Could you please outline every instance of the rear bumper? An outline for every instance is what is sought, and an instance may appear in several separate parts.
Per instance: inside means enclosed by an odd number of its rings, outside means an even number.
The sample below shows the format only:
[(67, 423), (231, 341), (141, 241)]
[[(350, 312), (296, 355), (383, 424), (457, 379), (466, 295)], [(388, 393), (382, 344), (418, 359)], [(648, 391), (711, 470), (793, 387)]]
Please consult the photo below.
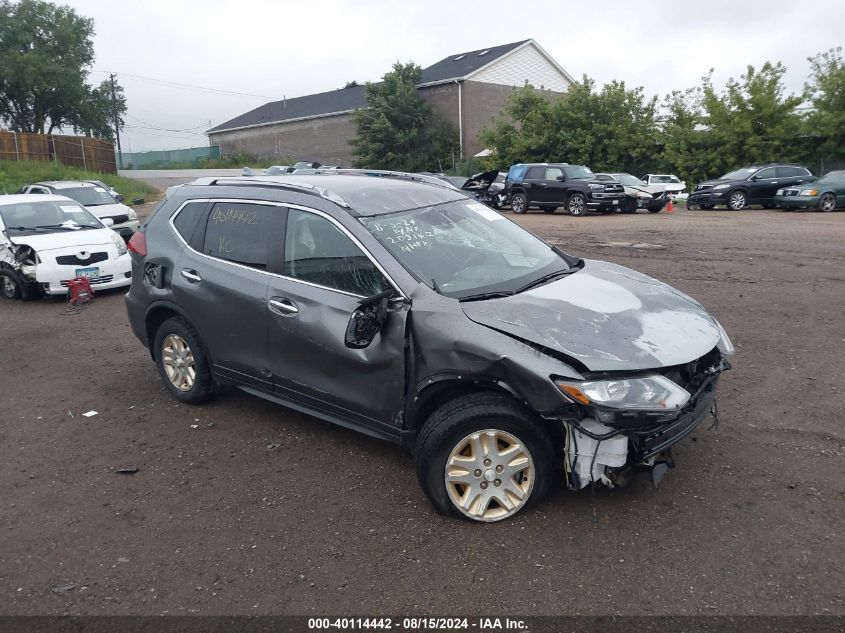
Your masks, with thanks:
[(133, 333), (136, 337), (145, 347), (149, 348), (150, 346), (147, 335), (145, 323), (146, 307), (146, 303), (143, 303), (133, 296), (131, 288), (125, 297), (127, 312), (129, 323)]

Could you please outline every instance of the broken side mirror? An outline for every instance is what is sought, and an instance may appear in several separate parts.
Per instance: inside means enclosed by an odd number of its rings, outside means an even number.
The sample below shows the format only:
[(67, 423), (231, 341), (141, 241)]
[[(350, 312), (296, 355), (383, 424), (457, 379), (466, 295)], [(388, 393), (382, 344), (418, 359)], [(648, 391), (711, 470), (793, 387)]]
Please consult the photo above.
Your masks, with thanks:
[(362, 349), (368, 347), (381, 331), (387, 318), (387, 311), (390, 298), (396, 295), (395, 291), (391, 289), (363, 299), (359, 302), (359, 306), (351, 316), (346, 329), (345, 338), (345, 346), (352, 349)]

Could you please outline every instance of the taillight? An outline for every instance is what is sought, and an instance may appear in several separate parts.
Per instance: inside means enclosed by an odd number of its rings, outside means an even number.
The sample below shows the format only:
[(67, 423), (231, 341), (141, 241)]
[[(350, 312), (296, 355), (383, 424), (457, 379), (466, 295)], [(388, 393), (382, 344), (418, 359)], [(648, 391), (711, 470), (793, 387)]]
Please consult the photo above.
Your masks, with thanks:
[(142, 257), (146, 257), (147, 253), (147, 248), (145, 232), (141, 231), (136, 231), (128, 242), (128, 250)]

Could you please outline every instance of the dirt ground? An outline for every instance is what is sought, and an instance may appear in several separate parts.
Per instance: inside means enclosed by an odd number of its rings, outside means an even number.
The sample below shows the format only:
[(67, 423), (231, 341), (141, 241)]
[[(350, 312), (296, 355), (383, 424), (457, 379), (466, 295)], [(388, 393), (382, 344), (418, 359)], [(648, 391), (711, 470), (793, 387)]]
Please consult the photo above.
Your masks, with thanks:
[[(719, 429), (703, 428), (676, 448), (677, 464), (656, 490), (644, 479), (624, 490), (571, 493), (557, 488), (543, 504), (501, 524), (477, 525), (436, 516), (416, 484), (409, 455), (398, 448), (229, 389), (201, 408), (180, 405), (165, 394), (150, 358), (129, 330), (121, 292), (103, 293), (82, 313), (67, 316), (63, 302), (0, 303), (2, 370), (0, 377), (0, 612), (7, 614), (525, 614), (845, 614), (845, 477), (843, 473), (845, 400), (845, 213), (680, 211), (671, 214), (574, 218), (533, 213), (518, 221), (573, 254), (620, 263), (664, 280), (700, 300), (722, 321), (739, 350), (721, 386)], [(134, 476), (115, 472), (129, 466), (140, 469)]]

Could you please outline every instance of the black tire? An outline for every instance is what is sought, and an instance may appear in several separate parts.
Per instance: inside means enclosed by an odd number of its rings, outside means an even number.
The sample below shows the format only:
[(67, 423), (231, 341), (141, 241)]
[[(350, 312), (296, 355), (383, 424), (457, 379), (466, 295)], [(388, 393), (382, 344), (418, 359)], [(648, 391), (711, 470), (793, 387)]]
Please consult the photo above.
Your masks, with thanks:
[(586, 197), (581, 193), (576, 192), (570, 195), (566, 203), (566, 209), (569, 214), (573, 216), (581, 216), (586, 215), (588, 209)]
[[(213, 379), (210, 369), (210, 365), (199, 335), (191, 324), (182, 317), (172, 317), (163, 322), (156, 332), (153, 350), (155, 360), (161, 380), (171, 395), (179, 401), (190, 404), (198, 404), (208, 399), (213, 393)], [(180, 389), (168, 375), (163, 359), (163, 348), (165, 340), (172, 335), (181, 338), (187, 345), (188, 350), (192, 355), (195, 374), (192, 386), (187, 389)]]
[(728, 196), (726, 204), (727, 208), (735, 211), (744, 209), (748, 204), (748, 200), (746, 192), (740, 189), (731, 192)]
[(833, 211), (836, 207), (836, 197), (831, 193), (824, 193), (821, 197), (817, 206), (817, 210), (824, 212), (829, 212)]
[(540, 207), (543, 212), (549, 214), (553, 213), (557, 210), (558, 206), (551, 206), (545, 205), (547, 206), (542, 206)]
[(511, 199), (511, 208), (514, 214), (522, 214), (528, 212), (528, 201), (526, 196), (522, 193), (514, 193)]
[[(476, 393), (458, 398), (445, 404), (431, 414), (419, 433), (414, 452), (417, 477), (423, 491), (438, 512), (444, 515), (485, 522), (500, 520), (511, 516), (525, 507), (535, 504), (544, 497), (552, 480), (554, 459), (551, 437), (540, 426), (541, 422), (523, 407), (506, 395), (493, 393)], [(488, 429), (509, 434), (521, 443), (534, 465), (534, 480), (524, 501), (509, 514), (499, 517), (470, 517), (458, 508), (452, 500), (445, 479), (447, 462), (451, 452), (471, 434)], [(492, 471), (497, 464), (488, 465)], [(496, 508), (490, 508), (491, 512), (497, 512)], [(496, 503), (504, 511), (504, 506)]]
[(11, 300), (21, 299), (24, 293), (23, 288), (23, 282), (17, 272), (7, 269), (0, 269), (0, 298)]

